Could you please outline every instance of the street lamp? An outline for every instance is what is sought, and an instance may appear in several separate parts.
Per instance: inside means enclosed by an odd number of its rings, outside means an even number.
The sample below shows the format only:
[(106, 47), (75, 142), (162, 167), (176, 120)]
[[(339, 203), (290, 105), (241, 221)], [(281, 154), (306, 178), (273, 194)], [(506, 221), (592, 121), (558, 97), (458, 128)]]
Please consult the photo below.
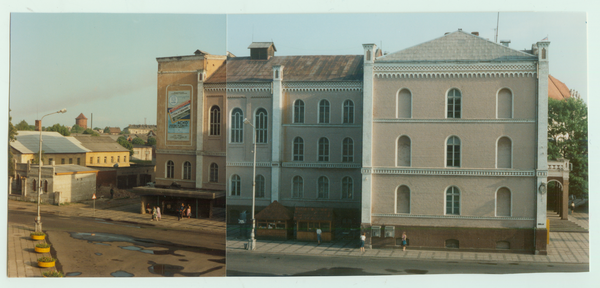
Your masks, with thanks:
[(54, 114), (59, 113), (64, 113), (68, 110), (66, 108), (62, 108), (64, 109), (48, 114), (44, 115), (39, 122), (39, 127), (40, 133), (39, 140), (38, 171), (38, 187), (37, 212), (37, 216), (35, 220), (35, 232), (42, 232), (42, 226), (40, 210), (40, 206), (42, 189), (41, 181), (42, 157), (42, 121), (44, 117)]
[(256, 128), (246, 117), (243, 122), (253, 127), (253, 131), (254, 135), (253, 137), (254, 145), (253, 158), (254, 156), (253, 162), (252, 195), (252, 225), (251, 236), (250, 234), (251, 239), (249, 240), (248, 247), (249, 250), (256, 250), (255, 227), (255, 191), (256, 163)]

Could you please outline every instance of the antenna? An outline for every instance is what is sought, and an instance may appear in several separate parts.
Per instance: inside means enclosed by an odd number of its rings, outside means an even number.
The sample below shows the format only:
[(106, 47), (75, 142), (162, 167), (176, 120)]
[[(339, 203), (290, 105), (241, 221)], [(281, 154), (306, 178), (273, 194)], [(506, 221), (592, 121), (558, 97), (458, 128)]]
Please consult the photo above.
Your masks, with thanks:
[(498, 40), (498, 36), (499, 22), (499, 13), (498, 11), (497, 18), (497, 25), (496, 30), (495, 41), (497, 44)]
[(253, 39), (254, 35), (254, 24), (252, 27), (252, 42), (254, 42), (254, 37)]

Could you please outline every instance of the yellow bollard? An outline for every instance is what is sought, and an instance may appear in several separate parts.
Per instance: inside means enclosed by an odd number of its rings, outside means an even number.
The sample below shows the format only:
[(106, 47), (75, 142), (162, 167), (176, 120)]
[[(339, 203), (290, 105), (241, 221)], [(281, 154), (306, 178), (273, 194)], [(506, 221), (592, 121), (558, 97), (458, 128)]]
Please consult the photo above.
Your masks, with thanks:
[(550, 227), (550, 221), (548, 218), (546, 222), (547, 226), (547, 245), (549, 245), (549, 241)]

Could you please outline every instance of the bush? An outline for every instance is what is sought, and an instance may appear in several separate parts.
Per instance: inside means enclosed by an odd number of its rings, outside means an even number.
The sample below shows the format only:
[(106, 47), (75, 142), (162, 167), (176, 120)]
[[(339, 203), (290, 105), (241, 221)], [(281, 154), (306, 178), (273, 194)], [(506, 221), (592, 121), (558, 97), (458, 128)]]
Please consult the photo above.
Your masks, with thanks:
[(61, 271), (51, 270), (52, 271), (47, 271), (42, 273), (43, 276), (48, 277), (62, 277), (64, 276), (62, 272)]
[(40, 243), (36, 244), (36, 247), (39, 248), (50, 248), (51, 246), (50, 244), (46, 243)]
[(38, 258), (37, 261), (40, 262), (51, 262), (56, 261), (56, 259), (51, 257), (40, 257), (42, 258)]
[(43, 232), (32, 232), (31, 231), (30, 236), (44, 236), (47, 235)]

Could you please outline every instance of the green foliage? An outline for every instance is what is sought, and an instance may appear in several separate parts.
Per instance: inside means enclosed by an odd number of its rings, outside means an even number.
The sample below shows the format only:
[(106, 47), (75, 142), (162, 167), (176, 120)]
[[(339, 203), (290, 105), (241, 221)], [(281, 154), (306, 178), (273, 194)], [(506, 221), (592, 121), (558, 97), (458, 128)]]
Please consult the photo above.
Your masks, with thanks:
[(107, 125), (107, 127), (105, 127), (103, 132), (106, 133), (110, 133), (110, 129)]
[(30, 125), (24, 120), (20, 121), (15, 127), (17, 130), (22, 131), (35, 131), (35, 126)]
[(52, 131), (57, 132), (64, 136), (70, 136), (70, 132), (68, 128), (64, 126), (57, 123), (50, 127), (46, 128), (46, 131)]
[(51, 246), (50, 244), (46, 243), (39, 243), (34, 247), (41, 248), (50, 248)]
[[(12, 123), (12, 118), (13, 117), (9, 116), (9, 127), (8, 129), (9, 133), (8, 138), (10, 143), (16, 141), (16, 135), (18, 135), (17, 129), (15, 127)], [(11, 149), (10, 144), (9, 142), (8, 149), (8, 156), (9, 154), (8, 161), (8, 167), (9, 175), (13, 175), (14, 173), (14, 168), (12, 164), (13, 162), (13, 155)]]
[(85, 134), (91, 134), (91, 136), (100, 136), (99, 134), (90, 128), (85, 129), (82, 133)]
[(85, 129), (82, 127), (76, 124), (73, 126), (72, 127), (70, 132), (73, 133), (80, 133), (84, 132)]
[(555, 160), (559, 158), (564, 158), (569, 160), (573, 167), (569, 177), (569, 193), (574, 194), (579, 198), (588, 198), (588, 122), (587, 105), (583, 100), (576, 98), (569, 98), (564, 101), (549, 99), (548, 110), (548, 137), (550, 138), (548, 144), (548, 155), (551, 160)]
[(156, 145), (157, 141), (156, 138), (152, 137), (149, 137), (147, 142), (146, 145), (151, 146)]
[(144, 140), (138, 137), (137, 137), (133, 139), (131, 143), (135, 145), (143, 145), (145, 144)]
[(122, 135), (126, 135), (130, 134), (128, 127), (126, 127), (119, 133)]
[(62, 272), (61, 271), (51, 270), (50, 271), (46, 271), (42, 273), (43, 276), (48, 277), (62, 277), (64, 276)]
[(56, 261), (56, 259), (51, 257), (40, 257), (42, 258), (38, 258), (37, 261), (40, 262), (51, 262)]
[(43, 232), (32, 232), (31, 231), (30, 236), (44, 236), (47, 235)]
[[(39, 164), (39, 153), (35, 153), (33, 158), (31, 164)], [(42, 159), (45, 159), (45, 154), (44, 150), (40, 151), (43, 153), (41, 153), (42, 155)], [(50, 163), (46, 163), (46, 165), (48, 164)]]
[(130, 150), (130, 155), (134, 154), (133, 153), (133, 146), (125, 137), (121, 136), (122, 137), (118, 137), (117, 142), (122, 146), (129, 150)]
[(94, 127), (93, 130), (97, 131), (98, 130), (102, 130), (102, 128), (98, 127)]

